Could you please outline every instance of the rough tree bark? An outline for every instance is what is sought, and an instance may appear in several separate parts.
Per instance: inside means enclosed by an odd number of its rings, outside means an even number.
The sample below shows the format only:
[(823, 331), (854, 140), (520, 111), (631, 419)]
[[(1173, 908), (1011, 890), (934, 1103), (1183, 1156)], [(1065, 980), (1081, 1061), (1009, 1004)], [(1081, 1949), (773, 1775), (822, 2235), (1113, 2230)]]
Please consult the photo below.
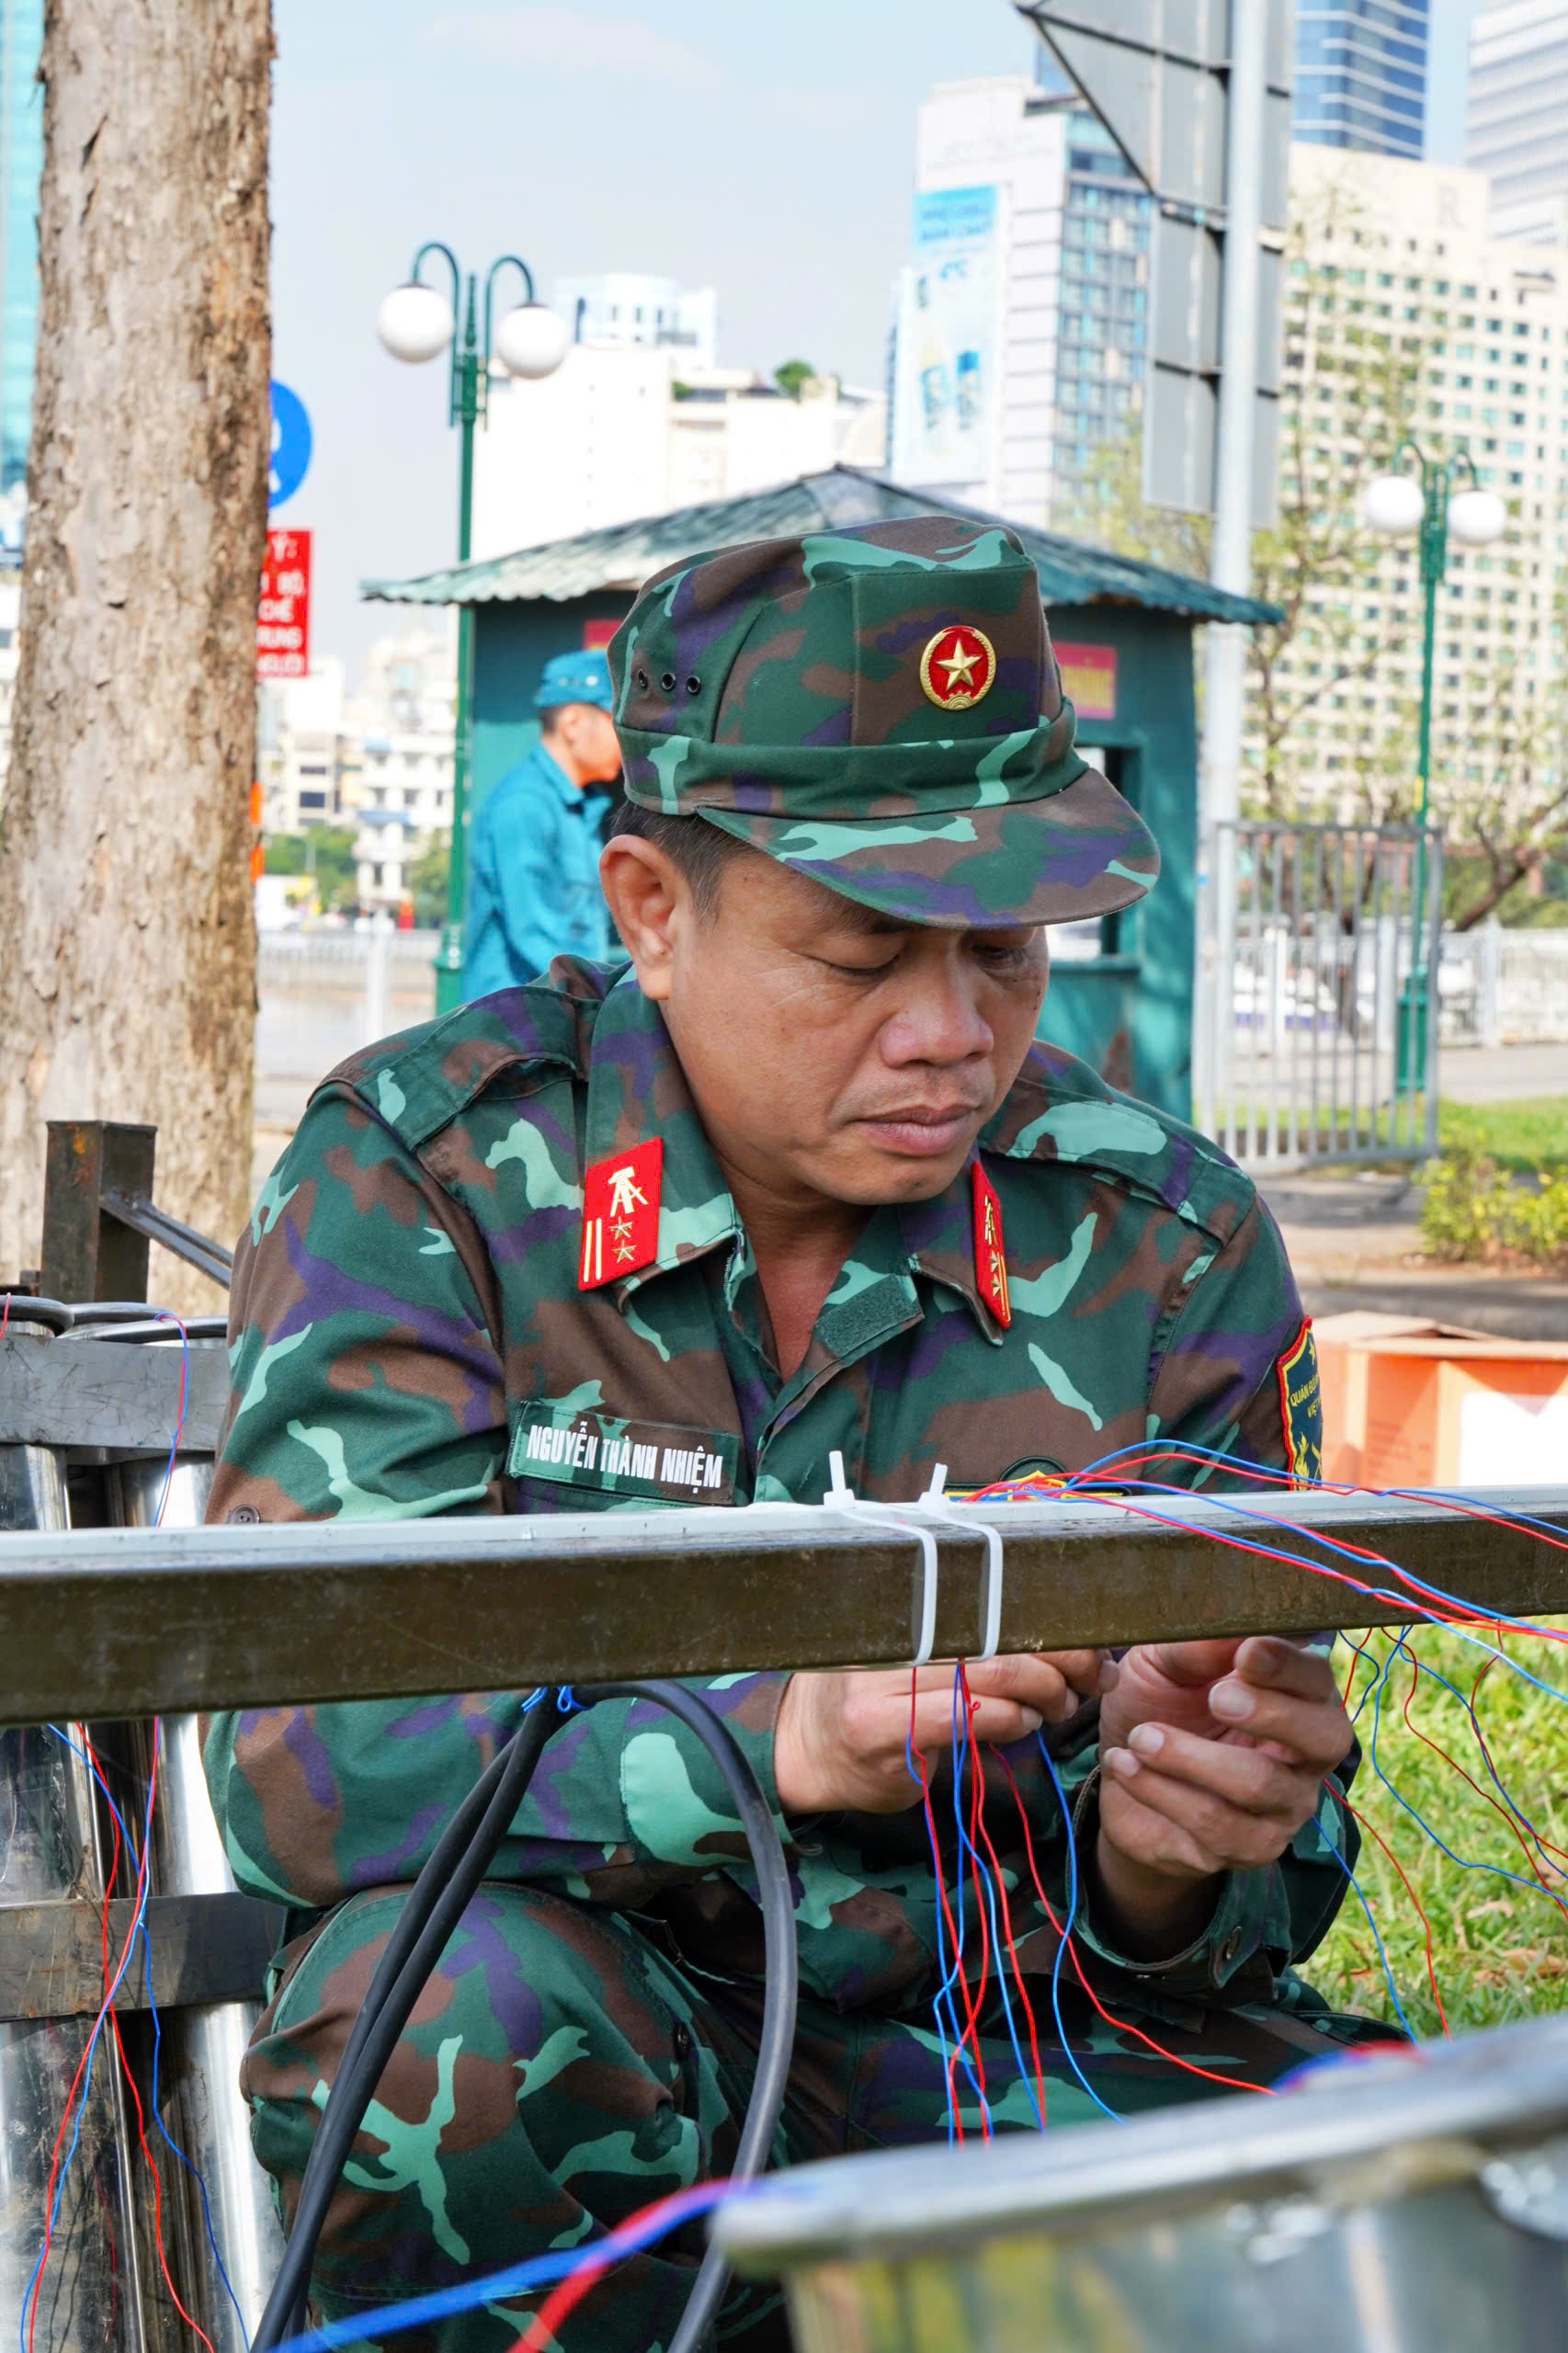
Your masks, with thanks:
[[(40, 314), (14, 742), (0, 854), (0, 1279), (38, 1263), (46, 1119), (115, 1117), (157, 1123), (160, 1204), (228, 1242), (243, 1222), (249, 1181), (255, 975), (247, 800), (255, 759), (255, 630), (269, 445), (267, 136), (271, 0), (49, 0), (43, 55), (46, 149), (40, 210)], [(154, 1253), (153, 1295), (174, 1305), (217, 1305), (213, 1287)]]

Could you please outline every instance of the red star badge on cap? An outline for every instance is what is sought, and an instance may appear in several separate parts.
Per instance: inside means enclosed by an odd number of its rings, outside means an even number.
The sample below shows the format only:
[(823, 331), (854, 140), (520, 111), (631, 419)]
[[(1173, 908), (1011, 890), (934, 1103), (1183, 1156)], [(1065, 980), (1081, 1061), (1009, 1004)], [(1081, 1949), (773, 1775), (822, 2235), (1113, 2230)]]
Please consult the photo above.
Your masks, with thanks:
[(938, 631), (927, 643), (921, 657), (920, 680), (926, 697), (938, 707), (951, 711), (968, 709), (983, 699), (994, 682), (997, 662), (992, 642), (979, 629), (959, 622)]

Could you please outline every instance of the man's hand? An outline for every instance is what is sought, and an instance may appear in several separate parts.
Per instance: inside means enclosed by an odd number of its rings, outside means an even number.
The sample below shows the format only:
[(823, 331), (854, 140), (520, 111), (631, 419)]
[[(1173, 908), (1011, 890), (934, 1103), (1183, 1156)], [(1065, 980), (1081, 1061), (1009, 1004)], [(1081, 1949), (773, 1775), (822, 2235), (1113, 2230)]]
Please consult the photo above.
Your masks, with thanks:
[(1199, 1932), (1213, 1908), (1212, 1881), (1222, 1872), (1273, 1863), (1316, 1809), (1323, 1777), (1343, 1760), (1353, 1741), (1327, 1658), (1276, 1638), (1256, 1638), (1144, 1645), (1127, 1654), (1101, 1714), (1100, 1837), (1095, 1862), (1100, 1885), (1131, 1951), (1143, 1955), (1176, 1949)]
[[(896, 1813), (919, 1802), (920, 1786), (908, 1770), (907, 1745), (911, 1733), (911, 1669), (799, 1672), (787, 1683), (775, 1731), (774, 1767), (780, 1803), (787, 1813), (837, 1812)], [(1015, 1654), (971, 1664), (966, 1672), (973, 1705), (970, 1730), (974, 1740), (1006, 1745), (1028, 1735), (1045, 1722), (1062, 1722), (1116, 1677), (1100, 1651)], [(913, 1736), (915, 1748), (929, 1753), (953, 1745), (953, 1663), (933, 1663), (916, 1670)]]

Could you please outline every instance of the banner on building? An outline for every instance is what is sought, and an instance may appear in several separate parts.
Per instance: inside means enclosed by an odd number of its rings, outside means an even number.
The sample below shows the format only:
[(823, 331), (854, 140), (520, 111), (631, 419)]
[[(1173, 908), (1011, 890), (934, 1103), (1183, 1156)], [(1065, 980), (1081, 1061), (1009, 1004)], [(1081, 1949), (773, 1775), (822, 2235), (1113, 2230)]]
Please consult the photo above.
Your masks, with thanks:
[(256, 675), (259, 679), (302, 678), (308, 675), (312, 533), (308, 530), (269, 529), (267, 535), (267, 552), (262, 574), (258, 611)]
[(909, 485), (983, 485), (991, 472), (998, 357), (999, 243), (1000, 210), (997, 187), (989, 185), (918, 194), (914, 205), (913, 257), (901, 291), (896, 354), (892, 469), (895, 480)]

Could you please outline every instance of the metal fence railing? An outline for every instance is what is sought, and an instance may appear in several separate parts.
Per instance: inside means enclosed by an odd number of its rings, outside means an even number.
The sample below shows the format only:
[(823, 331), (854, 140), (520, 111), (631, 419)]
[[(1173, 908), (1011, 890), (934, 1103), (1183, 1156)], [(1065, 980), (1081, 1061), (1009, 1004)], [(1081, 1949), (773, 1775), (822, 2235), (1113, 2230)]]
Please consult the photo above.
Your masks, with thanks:
[(1514, 929), (1491, 921), (1469, 932), (1449, 934), (1444, 938), (1438, 973), (1438, 1006), (1442, 1039), (1447, 1042), (1490, 1047), (1568, 1041), (1568, 928)]
[(1441, 843), (1435, 831), (1356, 825), (1242, 822), (1217, 827), (1202, 941), (1195, 1049), (1198, 1123), (1245, 1165), (1280, 1171), (1324, 1162), (1417, 1160), (1436, 1149), (1437, 929), (1441, 902)]

